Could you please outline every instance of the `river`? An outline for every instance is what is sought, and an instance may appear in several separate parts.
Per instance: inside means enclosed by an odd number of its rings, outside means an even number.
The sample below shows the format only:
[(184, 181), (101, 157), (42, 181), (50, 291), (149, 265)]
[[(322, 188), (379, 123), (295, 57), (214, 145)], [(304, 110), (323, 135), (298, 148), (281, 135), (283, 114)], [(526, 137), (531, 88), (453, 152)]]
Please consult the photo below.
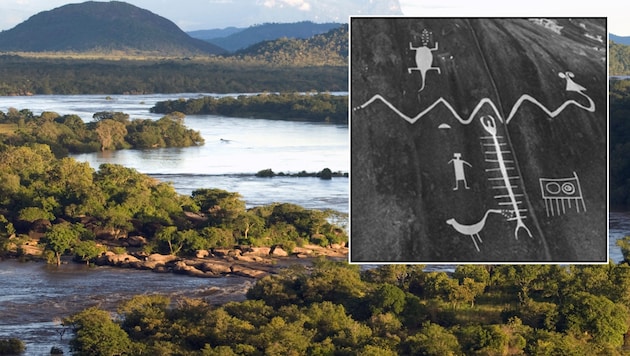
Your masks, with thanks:
[[(190, 194), (194, 189), (214, 187), (240, 193), (249, 207), (276, 202), (291, 202), (311, 208), (324, 209), (329, 208), (348, 213), (349, 178), (333, 178), (330, 182), (314, 178), (293, 178), (289, 177), (257, 178), (252, 175), (259, 170), (269, 168), (277, 172), (319, 171), (327, 167), (334, 171), (349, 172), (348, 126), (245, 118), (232, 118), (204, 115), (186, 117), (185, 122), (188, 127), (200, 131), (207, 143), (199, 147), (144, 150), (133, 150), (75, 155), (76, 159), (89, 162), (95, 169), (102, 163), (119, 163), (173, 184), (181, 194)], [(244, 292), (254, 283), (250, 279), (235, 277), (215, 279), (202, 279), (177, 275), (104, 267), (88, 268), (82, 265), (70, 264), (56, 267), (34, 262), (1, 261), (0, 269), (0, 337), (18, 337), (26, 342), (28, 355), (46, 355), (52, 346), (60, 346), (68, 353), (69, 332), (60, 340), (62, 328), (56, 320), (87, 307), (96, 305), (113, 310), (118, 302), (143, 293), (164, 293), (176, 298), (184, 296), (203, 298), (212, 303), (244, 299)], [(76, 114), (88, 122), (97, 111), (120, 111), (130, 114), (130, 118), (158, 118), (162, 115), (150, 114), (149, 109), (158, 100), (195, 97), (200, 94), (180, 94), (176, 95), (105, 96), (93, 95), (12, 97), (0, 97), (0, 110), (6, 111), (11, 107), (30, 110), (37, 115), (44, 111), (52, 111), (62, 114)], [(630, 213), (610, 212), (610, 258), (617, 263), (622, 259), (620, 249), (614, 244), (617, 239), (630, 234)], [(452, 269), (453, 266), (431, 266), (431, 269)]]
[[(289, 202), (316, 209), (331, 209), (348, 213), (349, 178), (327, 180), (311, 177), (286, 177), (258, 178), (253, 175), (260, 170), (271, 168), (274, 172), (295, 173), (302, 171), (318, 172), (325, 168), (346, 173), (349, 171), (349, 133), (346, 125), (246, 118), (234, 118), (209, 115), (192, 115), (185, 118), (185, 124), (190, 128), (200, 131), (206, 142), (200, 147), (129, 150), (73, 155), (76, 160), (89, 162), (95, 170), (101, 163), (117, 163), (171, 183), (179, 193), (188, 195), (197, 188), (218, 188), (240, 193), (249, 207), (278, 202)], [(213, 303), (244, 299), (244, 294), (254, 281), (249, 279), (236, 277), (216, 279), (201, 279), (169, 274), (158, 274), (145, 271), (125, 270), (104, 267), (90, 268), (80, 265), (64, 265), (58, 268), (38, 263), (19, 263), (15, 261), (3, 261), (0, 267), (0, 337), (18, 337), (26, 342), (28, 355), (47, 354), (52, 346), (58, 346), (69, 352), (67, 343), (69, 335), (60, 341), (61, 326), (54, 321), (87, 307), (95, 305), (114, 310), (117, 303), (135, 294), (146, 293), (165, 293), (175, 297), (201, 297)], [(0, 110), (7, 112), (9, 108), (28, 109), (38, 116), (44, 111), (52, 111), (61, 115), (76, 114), (86, 122), (91, 121), (93, 113), (101, 111), (119, 111), (129, 114), (131, 119), (142, 118), (159, 119), (162, 115), (149, 113), (149, 109), (158, 101), (172, 99), (198, 97), (201, 93), (167, 95), (48, 95), (25, 97), (0, 97)]]
[[(256, 178), (253, 174), (264, 169), (270, 169), (278, 173), (318, 172), (325, 168), (346, 173), (349, 171), (349, 126), (322, 123), (225, 117), (213, 115), (191, 115), (185, 118), (186, 127), (200, 131), (206, 143), (198, 147), (111, 151), (73, 155), (76, 160), (89, 162), (96, 170), (101, 163), (117, 163), (172, 183), (177, 191), (187, 195), (197, 188), (218, 188), (240, 193), (249, 207), (277, 202), (294, 203), (308, 208), (327, 209), (348, 212), (349, 178), (335, 178), (328, 180), (290, 177)], [(91, 121), (93, 113), (101, 111), (119, 111), (129, 114), (131, 118), (161, 118), (162, 114), (153, 114), (148, 111), (158, 101), (172, 99), (197, 97), (203, 94), (177, 94), (131, 95), (41, 95), (26, 97), (0, 97), (0, 110), (6, 112), (9, 108), (28, 109), (37, 115), (44, 111), (52, 111), (61, 115), (76, 114), (86, 122)]]

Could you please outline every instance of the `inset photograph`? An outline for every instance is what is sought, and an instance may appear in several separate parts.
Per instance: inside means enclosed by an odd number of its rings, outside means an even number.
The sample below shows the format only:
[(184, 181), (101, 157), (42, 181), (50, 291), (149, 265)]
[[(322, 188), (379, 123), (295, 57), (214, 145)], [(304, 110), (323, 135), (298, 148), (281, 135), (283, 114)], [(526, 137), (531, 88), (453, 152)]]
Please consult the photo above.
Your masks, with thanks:
[(465, 18), (351, 17), (350, 22), (350, 132), (351, 140), (350, 263), (608, 263), (607, 147), (607, 18)]

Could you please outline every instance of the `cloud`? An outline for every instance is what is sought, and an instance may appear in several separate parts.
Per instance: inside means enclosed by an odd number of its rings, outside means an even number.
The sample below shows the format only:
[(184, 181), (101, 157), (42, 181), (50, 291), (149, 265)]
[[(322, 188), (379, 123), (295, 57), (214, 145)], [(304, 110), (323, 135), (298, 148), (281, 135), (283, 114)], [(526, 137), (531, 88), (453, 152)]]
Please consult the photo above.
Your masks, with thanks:
[(265, 0), (263, 4), (266, 7), (270, 8), (277, 7), (281, 8), (287, 6), (295, 8), (302, 11), (311, 11), (311, 5), (307, 1), (301, 0)]

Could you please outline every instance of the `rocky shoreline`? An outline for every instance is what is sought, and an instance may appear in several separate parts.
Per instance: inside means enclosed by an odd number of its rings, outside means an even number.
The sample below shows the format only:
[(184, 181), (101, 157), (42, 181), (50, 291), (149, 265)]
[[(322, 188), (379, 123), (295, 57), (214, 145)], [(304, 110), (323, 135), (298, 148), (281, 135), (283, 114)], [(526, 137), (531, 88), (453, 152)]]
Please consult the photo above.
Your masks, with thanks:
[(280, 269), (296, 263), (309, 263), (315, 258), (322, 256), (338, 259), (345, 259), (348, 254), (347, 246), (335, 245), (328, 247), (323, 247), (315, 245), (306, 245), (302, 247), (295, 247), (290, 254), (279, 246), (265, 247), (237, 247), (230, 249), (222, 249), (202, 250), (198, 251), (195, 257), (180, 257), (173, 255), (134, 253), (127, 253), (117, 254), (111, 251), (105, 252), (95, 260), (95, 265), (148, 270), (159, 273), (174, 273), (206, 278), (219, 278), (233, 275), (258, 279), (270, 274), (274, 274)]

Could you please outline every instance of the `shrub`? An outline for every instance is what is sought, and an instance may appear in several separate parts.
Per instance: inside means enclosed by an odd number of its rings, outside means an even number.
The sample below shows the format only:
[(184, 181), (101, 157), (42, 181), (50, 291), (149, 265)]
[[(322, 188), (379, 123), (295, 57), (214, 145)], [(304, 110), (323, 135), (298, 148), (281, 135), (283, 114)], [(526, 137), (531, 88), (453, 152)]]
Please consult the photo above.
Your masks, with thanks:
[(20, 339), (14, 338), (10, 338), (6, 339), (0, 339), (0, 355), (8, 355), (19, 354), (25, 351), (26, 348), (24, 343)]

